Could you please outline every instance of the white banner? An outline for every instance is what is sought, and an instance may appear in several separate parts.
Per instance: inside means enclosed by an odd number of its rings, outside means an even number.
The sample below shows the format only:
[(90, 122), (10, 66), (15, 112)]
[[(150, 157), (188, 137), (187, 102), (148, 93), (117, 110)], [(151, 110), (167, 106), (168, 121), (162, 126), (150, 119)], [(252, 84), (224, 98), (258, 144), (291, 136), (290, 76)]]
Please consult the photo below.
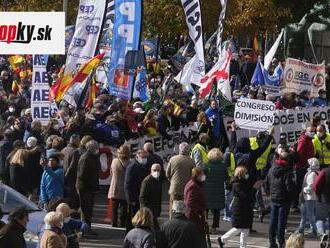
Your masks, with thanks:
[(274, 116), (275, 109), (275, 105), (272, 101), (267, 101), (248, 99), (239, 99), (236, 104), (235, 107), (234, 119), (237, 126), (243, 129), (254, 130), (259, 130), (263, 131), (269, 129), (273, 124), (275, 119)]
[[(294, 109), (275, 111), (274, 124), (275, 129), (274, 138), (277, 145), (281, 139), (286, 141), (289, 144), (294, 144), (295, 143), (303, 130), (311, 124), (314, 117), (319, 116), (321, 120), (321, 123), (325, 123), (330, 117), (330, 107), (314, 107), (310, 108), (305, 108), (298, 110)], [(248, 137), (255, 136), (257, 132), (251, 130), (237, 129), (237, 138)], [(224, 123), (227, 128), (225, 129), (228, 131), (233, 118), (227, 117), (224, 119)]]
[(285, 87), (282, 92), (293, 92), (300, 93), (305, 90), (311, 91), (311, 96), (314, 97), (318, 96), (318, 91), (321, 89), (325, 89), (325, 64), (314, 64), (306, 63), (297, 59), (287, 58), (284, 71), (284, 77)]
[(106, 0), (80, 0), (75, 28), (75, 32), (68, 51), (65, 70), (65, 74), (72, 71), (77, 71), (80, 65), (83, 64), (93, 57), (94, 57), (99, 37), (101, 30), (106, 4)]
[(187, 26), (189, 31), (189, 35), (191, 39), (194, 43), (195, 53), (196, 51), (196, 57), (193, 63), (194, 67), (192, 71), (190, 72), (192, 80), (188, 80), (191, 82), (197, 82), (196, 79), (200, 78), (205, 75), (204, 47), (203, 36), (202, 24), (200, 4), (199, 0), (181, 0), (182, 5), (185, 13)]
[(225, 13), (226, 15), (227, 0), (220, 0), (221, 8), (221, 10), (218, 23), (217, 38), (217, 45), (219, 57), (221, 56), (222, 48), (222, 39), (224, 27)]
[(274, 57), (278, 49), (280, 42), (281, 42), (284, 31), (283, 28), (281, 32), (275, 42), (271, 48), (266, 55), (264, 59), (264, 67), (267, 71), (268, 70), (272, 60)]
[(0, 54), (65, 54), (65, 19), (64, 12), (0, 12)]
[(33, 120), (39, 120), (43, 125), (47, 125), (50, 118), (57, 118), (60, 126), (63, 126), (63, 122), (61, 118), (57, 116), (58, 109), (56, 103), (49, 101), (49, 77), (46, 68), (48, 59), (48, 55), (33, 55), (33, 70), (32, 79), (31, 102), (31, 112)]

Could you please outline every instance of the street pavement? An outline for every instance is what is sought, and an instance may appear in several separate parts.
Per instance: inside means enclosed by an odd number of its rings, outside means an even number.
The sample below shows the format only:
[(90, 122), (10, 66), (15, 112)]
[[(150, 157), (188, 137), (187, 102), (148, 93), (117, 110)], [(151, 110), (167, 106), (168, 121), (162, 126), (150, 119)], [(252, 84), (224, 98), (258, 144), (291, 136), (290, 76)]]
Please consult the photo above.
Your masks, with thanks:
[[(85, 248), (113, 248), (122, 247), (123, 240), (125, 236), (125, 229), (121, 228), (113, 228), (109, 225), (104, 223), (104, 219), (107, 211), (107, 194), (108, 188), (104, 186), (97, 194), (94, 209), (94, 214), (92, 227), (98, 235), (91, 238), (80, 240), (80, 247)], [(255, 248), (265, 248), (269, 247), (268, 238), (268, 233), (269, 219), (267, 215), (262, 223), (255, 217), (253, 228), (258, 232), (249, 235), (251, 236), (248, 239), (248, 247)], [(292, 215), (290, 214), (287, 227), (287, 237), (297, 229), (300, 219), (299, 215)], [(160, 219), (160, 223), (165, 222), (168, 218), (168, 197), (164, 192), (163, 196), (162, 213)], [(319, 248), (319, 241), (307, 234), (305, 237), (305, 248)], [(221, 217), (219, 235), (221, 235), (231, 228), (231, 223), (224, 222)], [(230, 248), (239, 247), (239, 237), (235, 237), (224, 246)], [(217, 239), (218, 235), (211, 235), (212, 247), (217, 248)], [(211, 225), (211, 218), (208, 223)]]

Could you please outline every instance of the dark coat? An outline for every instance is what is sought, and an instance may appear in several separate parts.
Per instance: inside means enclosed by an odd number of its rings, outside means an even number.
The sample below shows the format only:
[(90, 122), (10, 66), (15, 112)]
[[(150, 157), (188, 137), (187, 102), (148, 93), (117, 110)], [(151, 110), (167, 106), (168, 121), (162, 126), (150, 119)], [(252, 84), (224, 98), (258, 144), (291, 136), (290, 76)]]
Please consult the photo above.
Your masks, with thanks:
[(294, 186), (292, 168), (287, 161), (283, 160), (274, 160), (274, 162), (266, 177), (266, 191), (270, 193), (272, 202), (280, 204), (289, 204), (294, 196), (294, 191), (295, 187)]
[(205, 199), (204, 197), (205, 195), (202, 183), (199, 182), (195, 179), (191, 179), (186, 185), (184, 191), (184, 200), (186, 208), (186, 216), (197, 224), (197, 225), (202, 233), (203, 232), (205, 225), (204, 212), (206, 209), (205, 203)]
[(156, 179), (150, 175), (149, 174), (143, 181), (141, 185), (140, 196), (139, 195), (140, 203), (140, 207), (146, 207), (150, 209), (153, 213), (154, 217), (157, 218), (159, 217), (161, 212), (162, 192), (162, 182), (160, 179)]
[(170, 128), (171, 126), (169, 121), (167, 117), (168, 116), (163, 115), (159, 115), (159, 117), (157, 119), (158, 124), (159, 128), (159, 131), (163, 138), (168, 139), (170, 138), (170, 136), (167, 132), (166, 130)]
[(143, 180), (149, 174), (149, 170), (145, 166), (141, 165), (134, 159), (128, 166), (125, 173), (125, 178), (124, 189), (127, 202), (128, 203), (139, 203), (139, 198), (141, 185)]
[(64, 184), (65, 188), (69, 189), (74, 187), (76, 183), (77, 175), (78, 163), (80, 155), (79, 154), (78, 148), (75, 147), (70, 144), (68, 146), (64, 148), (61, 152), (64, 156), (63, 160), (64, 180)]
[(31, 183), (30, 187), (31, 189), (35, 189), (40, 187), (40, 181), (42, 176), (43, 170), (43, 169), (40, 164), (41, 153), (40, 150), (36, 149), (32, 150), (34, 151), (31, 150), (28, 152), (24, 163), (28, 171), (30, 178), (30, 183)]
[(0, 231), (0, 247), (21, 248), (25, 248), (26, 246), (25, 240), (22, 234), (26, 231), (25, 227), (24, 227), (15, 221), (11, 221), (3, 227)]
[(22, 166), (17, 164), (10, 164), (9, 168), (10, 178), (10, 186), (22, 194), (26, 196), (27, 196), (27, 193), (31, 191), (31, 184), (29, 171), (26, 166)]
[(234, 178), (232, 184), (233, 201), (232, 204), (232, 226), (238, 228), (250, 228), (252, 225), (253, 219), (254, 191), (250, 185), (247, 180), (243, 179)]
[(205, 247), (205, 243), (195, 223), (191, 221), (183, 214), (176, 213), (172, 215), (172, 219), (166, 222), (160, 227), (161, 231), (161, 243), (163, 244), (162, 248), (200, 248)]
[(84, 191), (91, 192), (97, 191), (99, 186), (99, 178), (98, 174), (101, 167), (99, 157), (99, 155), (95, 155), (91, 153), (87, 150), (80, 158), (78, 164), (77, 176), (76, 185), (76, 189), (80, 192)]
[(130, 231), (129, 231), (124, 240), (123, 248), (154, 248), (155, 246), (155, 237), (151, 229), (148, 228), (136, 227), (135, 228)]
[(216, 162), (210, 161), (209, 163), (205, 165), (204, 170), (204, 172), (206, 176), (206, 180), (204, 184), (205, 194), (206, 208), (209, 209), (220, 209), (220, 210), (224, 208), (225, 201), (224, 188), (224, 184), (227, 179), (227, 169), (225, 165), (222, 161)]
[(4, 180), (6, 176), (6, 162), (7, 156), (8, 156), (12, 149), (12, 142), (6, 139), (4, 139), (0, 141), (0, 176), (2, 180)]

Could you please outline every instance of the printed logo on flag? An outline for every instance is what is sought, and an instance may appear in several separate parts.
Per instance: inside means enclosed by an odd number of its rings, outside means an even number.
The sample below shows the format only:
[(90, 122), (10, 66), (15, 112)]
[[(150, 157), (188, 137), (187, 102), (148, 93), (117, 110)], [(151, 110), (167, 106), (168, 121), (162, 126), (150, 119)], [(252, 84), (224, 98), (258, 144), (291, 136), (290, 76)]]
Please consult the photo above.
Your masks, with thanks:
[(116, 69), (115, 72), (114, 82), (117, 86), (122, 87), (128, 87), (128, 75), (125, 75), (124, 73), (124, 69)]
[(65, 54), (65, 17), (64, 12), (0, 12), (0, 54)]

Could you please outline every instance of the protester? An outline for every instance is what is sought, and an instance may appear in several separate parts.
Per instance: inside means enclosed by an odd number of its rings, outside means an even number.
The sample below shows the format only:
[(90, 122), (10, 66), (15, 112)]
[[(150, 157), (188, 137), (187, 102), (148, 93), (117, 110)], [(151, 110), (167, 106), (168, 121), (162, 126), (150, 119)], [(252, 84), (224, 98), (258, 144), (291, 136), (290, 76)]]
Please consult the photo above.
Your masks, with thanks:
[(12, 134), (10, 130), (6, 130), (3, 135), (4, 136), (3, 139), (0, 140), (0, 180), (5, 181), (6, 181), (6, 160), (9, 154), (13, 148), (12, 145), (13, 145)]
[[(293, 162), (290, 152), (288, 148), (281, 145), (280, 144), (277, 148), (274, 162), (271, 169), (269, 171), (266, 180), (266, 192), (269, 192), (271, 197), (271, 213), (269, 231), (269, 237), (270, 247), (273, 248), (277, 247), (284, 248), (285, 244), (285, 230), (291, 202), (292, 197), (294, 193), (294, 186), (292, 170)], [(276, 241), (278, 241), (278, 246), (276, 242)]]
[(45, 209), (49, 206), (47, 206), (51, 199), (57, 198), (57, 197), (61, 198), (63, 197), (64, 185), (64, 178), (63, 169), (59, 166), (60, 162), (59, 158), (56, 154), (49, 156), (48, 160), (48, 164), (44, 167), (44, 171), (42, 175), (40, 186), (40, 193), (39, 200)]
[(159, 228), (157, 218), (159, 218), (161, 213), (162, 197), (162, 182), (160, 178), (161, 172), (161, 168), (160, 164), (153, 164), (151, 167), (151, 172), (142, 182), (141, 186), (139, 199), (140, 203), (140, 207), (144, 207), (148, 208), (152, 211), (153, 215), (154, 224), (154, 228), (157, 229)]
[(64, 148), (63, 148), (61, 152), (64, 155), (63, 158), (64, 184), (64, 196), (72, 209), (79, 209), (79, 199), (75, 186), (76, 185), (77, 173), (79, 157), (80, 157), (78, 149), (80, 141), (80, 139), (78, 135), (72, 135), (70, 138), (69, 144)]
[(216, 147), (223, 145), (223, 143), (225, 132), (223, 125), (222, 114), (221, 110), (218, 108), (218, 104), (216, 100), (212, 100), (209, 108), (205, 112), (212, 126), (212, 137), (214, 142), (213, 146)]
[(84, 232), (88, 230), (89, 228), (88, 224), (82, 221), (71, 218), (71, 215), (72, 211), (67, 203), (60, 203), (56, 208), (56, 212), (62, 214), (63, 216), (63, 227), (61, 228), (63, 232), (67, 239), (66, 247), (69, 248), (79, 248), (79, 241), (78, 232)]
[(184, 192), (184, 188), (187, 182), (190, 180), (191, 176), (192, 170), (195, 166), (194, 161), (189, 157), (190, 150), (189, 143), (184, 142), (179, 145), (179, 154), (174, 156), (169, 160), (166, 170), (166, 176), (170, 182), (170, 187), (168, 192), (170, 196), (170, 219), (171, 215), (172, 204), (174, 200), (183, 200)]
[[(95, 192), (97, 192), (99, 184), (98, 173), (100, 169), (99, 150), (99, 144), (94, 139), (86, 143), (86, 151), (80, 158), (78, 162), (77, 178), (76, 183), (76, 188), (79, 196), (79, 200), (80, 206), (82, 213), (82, 218), (89, 226), (91, 229), (91, 221), (93, 216), (93, 212)], [(90, 228), (88, 234), (95, 235), (95, 231), (94, 233)]]
[(207, 158), (208, 148), (209, 136), (205, 133), (201, 133), (199, 136), (198, 143), (193, 147), (192, 152), (192, 158), (193, 158), (196, 165), (198, 167), (202, 169), (204, 168), (204, 167), (208, 162), (208, 156)]
[[(317, 177), (315, 182), (313, 186), (313, 188), (320, 201), (323, 203), (323, 209), (321, 210), (324, 210), (328, 218), (330, 217), (330, 207), (329, 209), (330, 201), (330, 167), (328, 167), (321, 170), (321, 171)], [(321, 248), (323, 244), (324, 245), (325, 241), (328, 241), (328, 234), (327, 236), (325, 231), (324, 233), (324, 228), (325, 225), (323, 220), (321, 224), (320, 222), (321, 227), (318, 227), (318, 232), (322, 235), (321, 240)], [(330, 233), (330, 223), (328, 226), (329, 230), (329, 235)]]
[(205, 201), (207, 210), (212, 211), (213, 219), (212, 227), (211, 232), (214, 233), (216, 232), (216, 228), (219, 228), (220, 215), (220, 211), (224, 208), (225, 202), (225, 198), (224, 185), (226, 180), (228, 176), (226, 167), (222, 159), (222, 155), (221, 151), (217, 148), (212, 148), (208, 154), (208, 158), (209, 162), (205, 165), (204, 170), (205, 176), (206, 174), (206, 179), (204, 184), (205, 192)]
[(62, 230), (63, 224), (63, 220), (64, 222), (63, 216), (61, 213), (52, 211), (52, 212), (47, 213), (44, 219), (45, 226), (45, 230), (40, 241), (40, 248), (66, 248), (67, 240), (67, 239)]
[(326, 132), (326, 130), (325, 125), (322, 124), (317, 126), (316, 130), (316, 134), (313, 139), (313, 141), (315, 156), (319, 160), (321, 169), (326, 168), (330, 163), (330, 134)]
[(174, 200), (173, 202), (171, 211), (173, 211), (172, 218), (161, 225), (161, 242), (164, 248), (201, 248), (205, 246), (205, 243), (202, 236), (201, 236), (197, 225), (190, 221), (185, 215), (185, 206), (183, 201), (179, 200)]
[(190, 181), (189, 180), (184, 189), (184, 200), (186, 208), (186, 216), (191, 220), (197, 225), (200, 232), (203, 237), (205, 236), (205, 212), (206, 208), (205, 203), (205, 197), (203, 184), (204, 184), (206, 177), (202, 169), (196, 167), (192, 169), (192, 175)]
[(301, 234), (293, 233), (295, 234), (291, 234), (286, 243), (286, 244), (285, 248), (304, 248), (304, 238), (303, 234)]
[(309, 158), (308, 161), (309, 167), (307, 172), (304, 178), (302, 186), (302, 193), (303, 197), (301, 215), (301, 219), (300, 224), (298, 230), (299, 233), (304, 234), (304, 229), (307, 217), (312, 228), (312, 231), (315, 236), (317, 235), (316, 218), (316, 210), (317, 196), (313, 188), (313, 186), (319, 173), (319, 169), (320, 169), (318, 160), (315, 158)]
[(9, 215), (8, 220), (9, 222), (4, 226), (0, 229), (0, 247), (26, 248), (26, 243), (23, 234), (26, 230), (27, 223), (29, 222), (29, 216), (28, 211), (24, 208), (20, 207), (13, 210)]
[(249, 235), (249, 230), (252, 224), (253, 220), (253, 202), (254, 195), (251, 184), (248, 182), (249, 176), (248, 171), (245, 166), (238, 165), (234, 172), (234, 176), (231, 182), (232, 192), (233, 192), (232, 213), (232, 226), (234, 226), (230, 230), (220, 237), (218, 237), (218, 241), (220, 248), (224, 247), (227, 241), (232, 237), (240, 233), (240, 248), (247, 248), (247, 238)]
[(127, 234), (124, 240), (123, 248), (154, 248), (156, 243), (155, 238), (155, 237), (152, 230), (153, 222), (153, 216), (151, 210), (147, 208), (141, 208), (141, 209), (137, 211), (132, 220), (132, 224), (134, 227), (134, 229), (130, 230)]
[[(113, 159), (111, 166), (111, 171), (112, 177), (108, 194), (108, 199), (112, 200), (112, 226), (117, 228), (118, 224), (118, 215), (120, 222), (119, 227), (126, 227), (127, 211), (127, 205), (124, 188), (125, 176), (126, 169), (130, 162), (130, 147), (127, 145), (123, 145), (117, 149), (117, 154), (118, 158)], [(120, 217), (119, 215), (120, 212)]]
[(143, 180), (149, 173), (147, 166), (146, 168), (147, 162), (147, 152), (141, 149), (137, 153), (135, 159), (130, 163), (126, 169), (125, 175), (124, 188), (126, 198), (128, 206), (128, 210), (127, 231), (129, 231), (132, 227), (130, 220), (135, 215), (138, 210), (140, 206), (139, 198), (141, 186)]
[(161, 174), (163, 177), (164, 172), (164, 168), (163, 167), (164, 163), (162, 158), (157, 154), (154, 151), (153, 144), (149, 142), (146, 142), (143, 147), (144, 150), (148, 153), (147, 162), (147, 167), (150, 168), (154, 164), (160, 164), (161, 168)]

